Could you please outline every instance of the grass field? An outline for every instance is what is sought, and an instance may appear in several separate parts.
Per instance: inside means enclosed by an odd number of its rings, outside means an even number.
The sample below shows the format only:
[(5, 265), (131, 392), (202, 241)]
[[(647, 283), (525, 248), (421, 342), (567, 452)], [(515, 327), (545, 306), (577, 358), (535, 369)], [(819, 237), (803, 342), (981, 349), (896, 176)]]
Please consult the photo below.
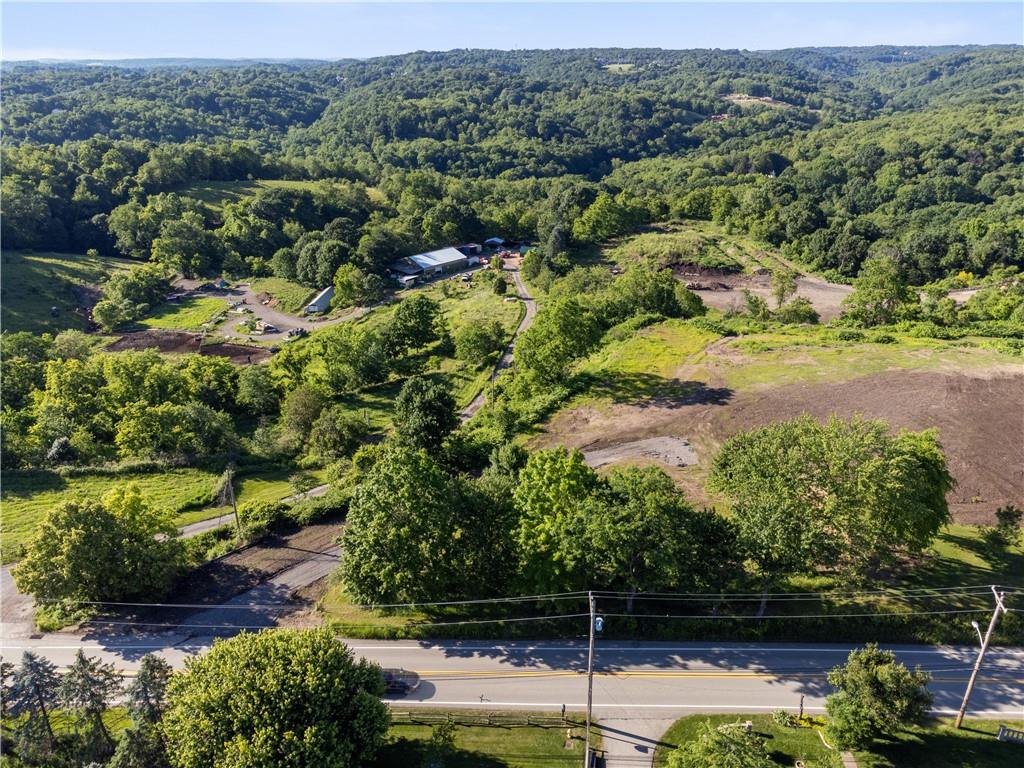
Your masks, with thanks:
[(190, 331), (195, 331), (224, 313), (228, 306), (223, 298), (191, 296), (175, 302), (169, 302), (158, 305), (150, 315), (137, 323), (145, 328)]
[(0, 496), (0, 522), (3, 532), (1, 561), (7, 562), (16, 557), (19, 546), (27, 541), (38, 522), (49, 508), (63, 501), (78, 497), (97, 499), (115, 485), (135, 483), (155, 506), (178, 513), (208, 504), (219, 473), (195, 469), (173, 469), (161, 472), (118, 474), (90, 474), (64, 478), (53, 472), (4, 473)]
[[(949, 720), (934, 721), (927, 726), (910, 728), (891, 742), (880, 743), (870, 750), (854, 753), (860, 768), (1009, 768), (1020, 764), (1023, 748), (1018, 745), (998, 742), (995, 738), (1000, 721), (971, 719), (966, 721), (963, 729), (954, 731)], [(767, 747), (773, 760), (780, 766), (793, 766), (798, 758), (804, 760), (807, 768), (833, 768), (841, 765), (836, 752), (825, 748), (815, 730), (808, 728), (793, 728), (776, 725), (768, 715), (741, 716), (735, 715), (694, 715), (679, 720), (662, 736), (661, 741), (668, 744), (682, 745), (696, 738), (708, 720), (715, 726), (751, 719), (756, 732), (767, 738)], [(655, 759), (655, 766), (664, 766), (671, 749), (659, 746)], [(1006, 723), (1019, 729), (1022, 723)]]
[[(565, 748), (566, 729), (560, 725), (542, 726), (519, 725), (457, 725), (454, 732), (455, 748), (438, 764), (448, 768), (534, 768), (538, 766), (575, 766), (580, 764), (583, 754), (582, 728), (574, 728), (570, 749)], [(372, 764), (373, 768), (408, 768), (412, 766), (427, 765), (428, 748), (432, 732), (432, 725), (400, 722), (393, 722), (389, 731), (388, 742)], [(519, 723), (527, 719), (527, 714), (517, 712), (501, 720)], [(467, 721), (483, 720), (480, 713), (467, 713)], [(456, 723), (463, 718), (455, 714)]]
[[(65, 478), (51, 472), (4, 473), (0, 496), (0, 526), (3, 532), (1, 557), (2, 563), (17, 558), (20, 546), (28, 540), (35, 526), (49, 508), (63, 501), (78, 497), (97, 499), (115, 485), (135, 483), (155, 506), (175, 513), (178, 525), (185, 525), (217, 515), (220, 511), (212, 505), (212, 492), (221, 476), (219, 472), (190, 468), (179, 468), (156, 472), (116, 474), (97, 473)], [(252, 501), (276, 501), (291, 495), (292, 489), (288, 479), (295, 470), (288, 468), (261, 470), (250, 475), (240, 474), (235, 481), (236, 500), (240, 505)], [(323, 471), (312, 471), (318, 483), (324, 480)]]
[(280, 309), (293, 314), (298, 314), (305, 306), (313, 295), (314, 291), (303, 285), (281, 278), (257, 278), (250, 281), (253, 292), (270, 294), (280, 302)]
[(291, 189), (312, 189), (319, 183), (314, 181), (276, 180), (252, 180), (248, 181), (203, 181), (190, 184), (174, 190), (178, 194), (196, 199), (204, 203), (213, 211), (220, 211), (224, 205), (255, 194), (261, 190), (278, 188)]
[[(54, 253), (32, 253), (4, 251), (2, 255), (2, 267), (3, 279), (0, 291), (0, 325), (5, 332), (28, 331), (35, 333), (49, 332), (54, 333), (68, 328), (84, 329), (87, 323), (85, 314), (79, 311), (80, 303), (75, 293), (76, 286), (99, 284), (115, 271), (128, 268), (133, 262), (128, 260), (111, 258), (93, 258), (80, 254)], [(51, 307), (57, 307), (56, 317), (51, 314)]]

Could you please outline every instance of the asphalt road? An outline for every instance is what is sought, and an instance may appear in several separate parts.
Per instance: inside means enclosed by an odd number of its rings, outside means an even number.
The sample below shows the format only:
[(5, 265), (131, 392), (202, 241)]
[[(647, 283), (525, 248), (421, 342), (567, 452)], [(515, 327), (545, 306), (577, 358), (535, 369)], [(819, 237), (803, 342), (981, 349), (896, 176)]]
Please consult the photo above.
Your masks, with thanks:
[[(767, 712), (780, 708), (797, 710), (803, 697), (806, 712), (821, 712), (829, 689), (825, 676), (828, 670), (844, 660), (852, 646), (842, 645), (659, 644), (598, 642), (595, 659), (594, 698), (595, 718), (665, 719), (696, 712)], [(582, 710), (586, 701), (586, 645), (581, 642), (514, 643), (383, 641), (351, 640), (353, 651), (386, 667), (400, 667), (418, 672), (423, 682), (414, 693), (393, 700), (403, 706), (505, 710)], [(69, 664), (79, 647), (130, 672), (144, 653), (157, 652), (179, 667), (187, 657), (206, 650), (213, 638), (179, 632), (136, 636), (52, 634), (41, 640), (4, 640), (3, 655), (13, 659), (28, 647), (61, 664)], [(993, 648), (972, 697), (971, 716), (1024, 719), (1024, 649)], [(976, 651), (971, 647), (892, 646), (902, 661), (932, 672), (935, 712), (948, 715), (957, 710)], [(238, 606), (238, 618), (248, 615), (249, 608)]]

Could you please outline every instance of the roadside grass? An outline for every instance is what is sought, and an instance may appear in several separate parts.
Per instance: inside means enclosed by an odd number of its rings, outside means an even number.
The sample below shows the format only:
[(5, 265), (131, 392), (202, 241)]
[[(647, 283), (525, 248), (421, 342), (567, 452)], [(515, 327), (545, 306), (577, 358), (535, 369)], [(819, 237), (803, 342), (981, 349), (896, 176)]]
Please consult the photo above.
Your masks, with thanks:
[(297, 180), (250, 180), (246, 181), (200, 181), (183, 186), (174, 190), (177, 194), (199, 200), (214, 212), (220, 212), (227, 203), (235, 202), (245, 197), (251, 196), (264, 189), (282, 188), (287, 189), (312, 189), (320, 182)]
[(314, 291), (307, 287), (287, 279), (270, 277), (272, 278), (256, 278), (249, 281), (253, 291), (257, 293), (267, 293), (279, 301), (279, 309), (292, 314), (298, 314), (305, 306), (313, 295)]
[[(74, 293), (76, 286), (97, 285), (115, 272), (128, 268), (133, 262), (125, 259), (109, 258), (91, 258), (82, 254), (3, 251), (2, 256), (3, 283), (0, 289), (0, 325), (5, 332), (27, 331), (35, 333), (55, 333), (68, 328), (83, 329), (87, 327), (87, 320)], [(51, 315), (51, 307), (57, 307), (57, 317)]]
[[(443, 757), (444, 768), (534, 768), (538, 766), (576, 766), (583, 758), (583, 728), (571, 727), (570, 749), (566, 749), (566, 728), (560, 724), (546, 725), (526, 725), (529, 714), (517, 712), (507, 716), (496, 715), (494, 725), (481, 724), (487, 716), (477, 712), (465, 714), (465, 719), (453, 712), (453, 720), (475, 723), (471, 725), (456, 725), (454, 733), (455, 748)], [(433, 726), (423, 723), (416, 723), (417, 713), (411, 713), (412, 722), (392, 722), (387, 742), (372, 765), (376, 768), (406, 768), (418, 765), (428, 765), (429, 747)], [(418, 716), (426, 721), (434, 722), (441, 713), (433, 713), (433, 718)], [(551, 720), (552, 714), (547, 712), (544, 719)]]
[(210, 323), (228, 309), (227, 304), (223, 298), (191, 296), (175, 302), (166, 302), (159, 305), (146, 317), (138, 321), (138, 325), (152, 329), (164, 329), (188, 331), (195, 331)]
[(716, 728), (722, 725), (752, 721), (754, 732), (766, 738), (766, 745), (772, 760), (781, 766), (793, 766), (797, 760), (803, 760), (808, 768), (838, 768), (841, 764), (837, 753), (825, 747), (820, 738), (816, 729), (807, 727), (795, 728), (775, 724), (770, 715), (719, 714), (715, 715), (693, 715), (677, 720), (659, 740), (660, 744), (655, 751), (654, 766), (664, 766), (674, 748), (696, 740), (703, 731), (706, 721)]
[[(924, 726), (908, 728), (891, 741), (880, 742), (868, 750), (856, 751), (854, 755), (860, 768), (983, 768), (1010, 768), (1020, 765), (1024, 748), (1016, 744), (1000, 742), (995, 738), (1001, 721), (994, 720), (968, 719), (961, 730), (954, 730), (950, 719), (933, 720)], [(775, 724), (769, 715), (692, 715), (676, 721), (660, 739), (663, 744), (680, 746), (696, 739), (707, 721), (714, 726), (751, 720), (755, 731), (767, 739), (767, 748), (773, 760), (781, 766), (793, 766), (796, 760), (804, 760), (807, 768), (833, 768), (841, 765), (837, 751), (825, 748), (815, 730), (808, 728), (793, 728)], [(665, 766), (672, 748), (668, 746), (658, 746), (654, 766)], [(1024, 728), (1024, 722), (1003, 722), (1010, 727)]]

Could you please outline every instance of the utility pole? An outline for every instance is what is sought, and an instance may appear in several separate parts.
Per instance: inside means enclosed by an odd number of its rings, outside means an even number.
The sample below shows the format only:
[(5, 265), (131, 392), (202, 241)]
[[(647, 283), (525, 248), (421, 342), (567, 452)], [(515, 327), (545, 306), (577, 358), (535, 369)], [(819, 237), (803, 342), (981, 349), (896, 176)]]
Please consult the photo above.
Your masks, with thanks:
[(236, 530), (240, 541), (242, 534), (235, 496), (233, 489), (233, 467), (229, 467), (225, 473), (226, 479), (225, 488), (231, 504), (236, 524)]
[(591, 763), (590, 734), (591, 730), (593, 687), (593, 659), (595, 640), (595, 622), (596, 618), (595, 601), (592, 591), (588, 591), (589, 613), (589, 633), (588, 666), (587, 670), (588, 684), (586, 720), (585, 743), (584, 768), (590, 768)]
[(996, 605), (986, 632), (982, 640), (981, 648), (972, 671), (955, 723), (955, 728), (960, 729), (976, 679), (984, 658), (992, 634), (1001, 613), (1005, 613), (1006, 609), (1003, 600), (1005, 593), (996, 591), (996, 587), (992, 584), (991, 588), (996, 601)]

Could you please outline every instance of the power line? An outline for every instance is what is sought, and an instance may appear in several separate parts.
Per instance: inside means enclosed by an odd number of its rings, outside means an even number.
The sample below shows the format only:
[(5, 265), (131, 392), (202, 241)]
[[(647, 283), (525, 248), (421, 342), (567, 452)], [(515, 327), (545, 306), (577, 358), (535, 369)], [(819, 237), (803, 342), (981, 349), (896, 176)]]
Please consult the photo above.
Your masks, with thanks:
[(767, 614), (763, 615), (743, 614), (714, 615), (704, 614), (655, 614), (603, 613), (604, 616), (631, 618), (669, 619), (691, 619), (714, 620), (749, 619), (757, 620), (766, 619), (854, 618), (881, 617), (897, 618), (906, 616), (921, 615), (945, 615), (983, 613), (988, 613), (988, 608), (972, 609), (940, 610), (934, 611), (909, 611), (864, 613), (800, 614)]

